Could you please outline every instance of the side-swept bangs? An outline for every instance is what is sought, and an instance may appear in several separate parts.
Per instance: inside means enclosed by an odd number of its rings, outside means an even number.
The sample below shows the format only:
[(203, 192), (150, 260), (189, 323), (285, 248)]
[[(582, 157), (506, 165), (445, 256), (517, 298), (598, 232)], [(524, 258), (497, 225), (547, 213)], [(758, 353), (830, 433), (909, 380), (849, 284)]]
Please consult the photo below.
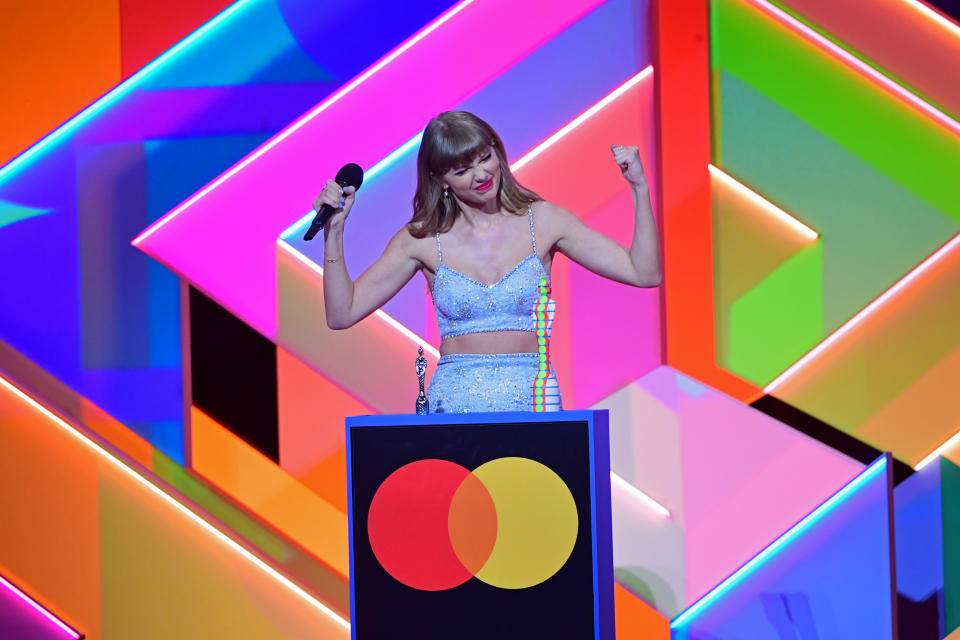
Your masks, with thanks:
[(440, 114), (429, 122), (423, 133), (417, 159), (417, 190), (413, 199), (413, 216), (408, 226), (410, 233), (416, 237), (449, 231), (460, 212), (459, 206), (453, 197), (445, 197), (436, 176), (442, 175), (451, 170), (468, 166), (476, 160), (488, 149), (492, 149), (498, 158), (501, 179), (498, 194), (499, 205), (507, 211), (519, 215), (525, 214), (529, 202), (541, 200), (540, 196), (519, 184), (512, 174), (502, 141), (489, 124), (469, 112), (459, 111), (448, 111)]
[(445, 131), (425, 132), (424, 137), (431, 134), (433, 144), (422, 145), (421, 149), (426, 149), (428, 157), (424, 158), (425, 163), (434, 174), (441, 175), (450, 170), (455, 170), (469, 165), (473, 162), (487, 149), (493, 147), (494, 141), (487, 133), (469, 121), (464, 121), (461, 126), (453, 127), (444, 127)]

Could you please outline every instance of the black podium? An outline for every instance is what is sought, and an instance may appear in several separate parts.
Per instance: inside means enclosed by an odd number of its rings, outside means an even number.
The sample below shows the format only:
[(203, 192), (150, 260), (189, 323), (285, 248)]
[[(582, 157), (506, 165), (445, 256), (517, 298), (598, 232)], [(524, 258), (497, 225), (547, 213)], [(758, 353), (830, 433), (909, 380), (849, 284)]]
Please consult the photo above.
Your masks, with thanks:
[(606, 411), (568, 411), (551, 413), (496, 413), (362, 416), (346, 418), (352, 635), (359, 640), (398, 638), (488, 639), (493, 638), (614, 638), (613, 591), (608, 417)]

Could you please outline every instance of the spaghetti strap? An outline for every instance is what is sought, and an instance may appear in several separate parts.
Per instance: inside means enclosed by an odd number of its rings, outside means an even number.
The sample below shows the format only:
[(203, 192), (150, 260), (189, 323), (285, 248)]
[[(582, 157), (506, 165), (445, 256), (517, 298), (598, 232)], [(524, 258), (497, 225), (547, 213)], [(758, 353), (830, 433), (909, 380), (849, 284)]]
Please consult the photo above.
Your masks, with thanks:
[(439, 232), (436, 232), (436, 241), (438, 254), (439, 262), (442, 263), (442, 255), (440, 241), (440, 236)]
[(534, 223), (532, 211), (532, 206), (530, 202), (528, 202), (528, 214), (530, 225), (531, 236), (533, 252), (535, 255), (537, 252), (535, 236)]

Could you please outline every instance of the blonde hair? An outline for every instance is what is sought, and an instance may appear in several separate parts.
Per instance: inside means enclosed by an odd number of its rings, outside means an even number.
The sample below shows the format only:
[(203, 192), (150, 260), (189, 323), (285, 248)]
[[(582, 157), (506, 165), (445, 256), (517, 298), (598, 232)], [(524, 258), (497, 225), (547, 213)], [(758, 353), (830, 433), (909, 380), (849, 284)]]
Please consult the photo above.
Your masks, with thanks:
[(488, 147), (496, 154), (499, 162), (501, 175), (498, 197), (500, 206), (512, 213), (519, 214), (525, 212), (528, 202), (543, 200), (540, 196), (519, 184), (511, 173), (502, 141), (489, 124), (471, 113), (463, 111), (448, 111), (440, 114), (429, 122), (423, 133), (417, 160), (417, 188), (413, 200), (413, 216), (407, 226), (411, 235), (420, 238), (439, 232), (443, 233), (450, 230), (460, 210), (455, 198), (443, 196), (443, 188), (433, 176), (470, 164)]

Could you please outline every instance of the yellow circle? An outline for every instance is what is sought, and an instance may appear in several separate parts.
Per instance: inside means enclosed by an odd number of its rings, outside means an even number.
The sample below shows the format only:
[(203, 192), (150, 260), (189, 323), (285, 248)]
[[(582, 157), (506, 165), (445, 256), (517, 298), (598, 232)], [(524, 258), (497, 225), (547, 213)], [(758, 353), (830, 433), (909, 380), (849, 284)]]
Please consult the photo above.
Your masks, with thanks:
[(473, 471), (487, 489), (495, 506), (497, 517), (497, 536), (491, 555), (475, 576), (489, 585), (509, 589), (528, 588), (549, 579), (566, 563), (576, 542), (578, 531), (578, 515), (576, 505), (570, 490), (559, 476), (545, 465), (527, 458), (507, 457), (488, 461)]

